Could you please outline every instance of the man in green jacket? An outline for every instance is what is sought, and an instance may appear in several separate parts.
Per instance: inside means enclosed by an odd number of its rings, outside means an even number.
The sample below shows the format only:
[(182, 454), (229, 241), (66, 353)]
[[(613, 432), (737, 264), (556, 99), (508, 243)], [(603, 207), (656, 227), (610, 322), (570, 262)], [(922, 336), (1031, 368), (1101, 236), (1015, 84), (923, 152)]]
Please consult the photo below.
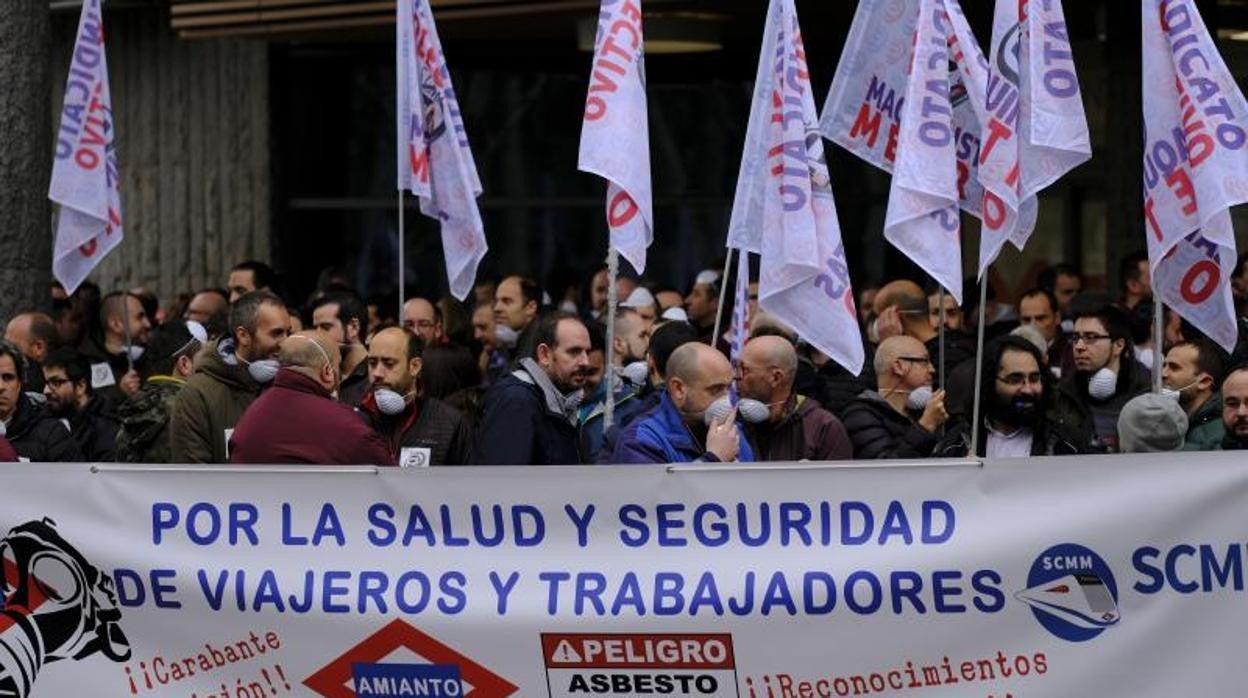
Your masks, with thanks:
[(116, 438), (118, 462), (143, 463), (172, 463), (169, 424), (174, 401), (192, 374), (194, 358), (207, 342), (207, 330), (196, 321), (170, 320), (151, 331), (147, 353), (153, 373), (144, 382), (139, 392), (116, 408), (122, 424)]
[(289, 333), (290, 317), (283, 300), (271, 292), (260, 290), (243, 295), (235, 302), (230, 313), (230, 336), (208, 345), (197, 361), (196, 370), (174, 400), (170, 421), (171, 456), (174, 463), (229, 463), (228, 442), (235, 426), (243, 412), (259, 394), (262, 387), (273, 379), (278, 369), (276, 354)]
[(1218, 351), (1208, 340), (1201, 340), (1179, 343), (1172, 347), (1166, 355), (1162, 370), (1163, 387), (1178, 393), (1177, 397), (1188, 418), (1188, 428), (1183, 450), (1192, 451), (1218, 450), (1225, 435), (1225, 429), (1221, 413), (1221, 396), (1219, 390), (1225, 368)]

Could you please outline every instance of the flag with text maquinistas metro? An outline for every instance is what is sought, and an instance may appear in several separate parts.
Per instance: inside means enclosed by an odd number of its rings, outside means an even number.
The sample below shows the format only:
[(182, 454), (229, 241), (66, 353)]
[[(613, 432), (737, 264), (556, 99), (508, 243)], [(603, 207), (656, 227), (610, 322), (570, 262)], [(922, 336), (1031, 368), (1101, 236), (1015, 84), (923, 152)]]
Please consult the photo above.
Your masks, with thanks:
[[(927, 27), (919, 27), (920, 3), (916, 0), (859, 0), (855, 16), (838, 64), (821, 117), (821, 129), (824, 136), (871, 164), (888, 172), (893, 172), (901, 134), (902, 114), (911, 74), (912, 53), (917, 31), (934, 31), (933, 22), (941, 23), (941, 35), (948, 33), (950, 61), (956, 65), (949, 99), (958, 172), (958, 204), (962, 211), (978, 216), (983, 196), (977, 173), (981, 126), (978, 113), (969, 99), (974, 95), (982, 95), (987, 63), (977, 43), (971, 41), (959, 46), (959, 38), (948, 32), (946, 19), (929, 13), (924, 15)], [(956, 2), (950, 2), (946, 9), (960, 18), (961, 12)], [(979, 67), (977, 78), (969, 74)]]
[(422, 213), (439, 221), (449, 286), (453, 295), (462, 301), (472, 289), (477, 268), (488, 248), (476, 199), (482, 191), (460, 110), (428, 0), (398, 0), (396, 7), (396, 37), (398, 169), (398, 189), (411, 191), (419, 200)]
[(861, 372), (864, 354), (835, 204), (817, 119), (794, 0), (770, 0), (752, 105), (726, 246), (760, 254), (759, 306), (793, 328), (805, 340), (854, 374)]
[(978, 177), (984, 189), (979, 265), (980, 276), (992, 264), (1007, 240), (1021, 250), (1034, 230), (1037, 216), (1037, 193), (1091, 157), (1090, 137), (1061, 0), (997, 0), (989, 60), (989, 72), (980, 120), (983, 125)]
[(639, 273), (644, 273), (647, 249), (653, 238), (652, 194), (650, 165), (641, 0), (602, 0), (587, 99), (583, 119), (578, 165), (578, 169), (603, 177), (608, 182), (606, 212), (611, 244)]
[(1153, 287), (1160, 300), (1230, 351), (1237, 339), (1237, 324), (1229, 282), (1236, 260), (1235, 239), (1228, 207), (1248, 201), (1248, 104), (1222, 59), (1194, 3), (1189, 0), (1142, 0), (1143, 56), (1143, 103), (1145, 134), (1143, 173), (1145, 219)]
[(900, 126), (885, 224), (885, 237), (953, 295), (960, 305), (962, 301), (960, 227), (960, 212), (972, 172), (957, 156), (964, 135), (954, 118), (958, 103), (972, 103), (982, 95), (983, 59), (967, 27), (963, 30), (967, 38), (954, 31), (955, 20), (965, 23), (956, 0), (921, 0), (908, 79), (900, 112)]
[(52, 262), (53, 274), (69, 293), (73, 292), (109, 251), (121, 243), (123, 236), (115, 130), (105, 54), (104, 29), (100, 0), (86, 0), (83, 4), (66, 86), (48, 196), (59, 205)]

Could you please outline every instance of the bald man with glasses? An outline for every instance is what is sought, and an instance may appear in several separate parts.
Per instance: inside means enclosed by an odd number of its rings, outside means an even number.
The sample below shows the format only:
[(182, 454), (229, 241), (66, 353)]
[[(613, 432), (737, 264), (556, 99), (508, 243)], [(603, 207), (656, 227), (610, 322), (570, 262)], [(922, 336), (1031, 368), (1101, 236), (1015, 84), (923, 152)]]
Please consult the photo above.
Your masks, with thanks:
[(944, 390), (930, 392), (935, 370), (926, 348), (918, 339), (904, 334), (887, 338), (881, 342), (873, 360), (878, 389), (864, 391), (848, 404), (841, 419), (852, 443), (855, 459), (923, 458), (931, 456), (938, 442), (940, 429), (948, 418), (944, 403)]

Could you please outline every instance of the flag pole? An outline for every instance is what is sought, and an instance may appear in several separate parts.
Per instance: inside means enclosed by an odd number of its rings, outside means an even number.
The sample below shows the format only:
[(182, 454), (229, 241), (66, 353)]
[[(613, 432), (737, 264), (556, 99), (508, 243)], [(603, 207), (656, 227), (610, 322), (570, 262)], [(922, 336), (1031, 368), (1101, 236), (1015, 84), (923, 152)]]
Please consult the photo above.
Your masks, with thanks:
[(1153, 384), (1154, 392), (1162, 393), (1162, 370), (1164, 339), (1164, 303), (1162, 303), (1158, 294), (1154, 294), (1154, 332), (1153, 337), (1154, 349), (1152, 366), (1153, 372)]
[(939, 295), (938, 299), (939, 305), (938, 351), (938, 362), (939, 360), (938, 373), (939, 385), (943, 390), (946, 386), (945, 363), (946, 324), (945, 297), (945, 290), (942, 284), (939, 288)]
[(604, 405), (604, 431), (613, 425), (614, 417), (614, 401), (616, 372), (614, 365), (615, 351), (614, 353), (615, 323), (617, 310), (618, 292), (617, 288), (618, 270), (618, 251), (615, 246), (609, 244), (607, 260), (608, 274), (607, 307), (605, 362), (606, 395)]
[(971, 422), (971, 445), (970, 456), (979, 457), (978, 439), (981, 425), (978, 417), (982, 398), (981, 391), (984, 361), (983, 359), (986, 317), (986, 307), (988, 276), (988, 269), (986, 268), (981, 278), (978, 317), (974, 394), (972, 412), (970, 416)]
[(736, 250), (732, 247), (727, 247), (728, 251), (720, 281), (721, 286), (713, 332), (711, 340), (711, 346), (714, 347), (718, 344), (726, 295), (728, 276), (733, 258), (733, 254)]
[(404, 204), (404, 190), (400, 189), (397, 196), (398, 219), (398, 311), (397, 319), (398, 323), (402, 327), (404, 319), (403, 315), (405, 302), (405, 217)]
[(130, 326), (129, 299), (132, 297), (129, 291), (123, 292), (122, 313), (124, 333), (126, 345), (126, 356), (128, 368), (128, 373), (134, 371), (134, 362), (131, 351), (132, 341)]

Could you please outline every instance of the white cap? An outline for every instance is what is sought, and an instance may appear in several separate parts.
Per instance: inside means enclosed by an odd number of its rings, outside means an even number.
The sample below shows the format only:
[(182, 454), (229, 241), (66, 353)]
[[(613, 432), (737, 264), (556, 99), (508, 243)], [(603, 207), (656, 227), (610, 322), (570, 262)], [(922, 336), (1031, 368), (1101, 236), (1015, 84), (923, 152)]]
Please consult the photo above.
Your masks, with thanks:
[(720, 272), (713, 270), (704, 270), (699, 272), (695, 280), (695, 284), (710, 285), (716, 284), (720, 278)]
[(664, 320), (683, 322), (688, 322), (688, 317), (686, 311), (681, 307), (677, 306), (673, 306), (664, 311), (661, 316)]
[(620, 304), (621, 307), (630, 308), (635, 308), (656, 305), (656, 300), (650, 291), (644, 287), (638, 286), (628, 297), (625, 301)]

